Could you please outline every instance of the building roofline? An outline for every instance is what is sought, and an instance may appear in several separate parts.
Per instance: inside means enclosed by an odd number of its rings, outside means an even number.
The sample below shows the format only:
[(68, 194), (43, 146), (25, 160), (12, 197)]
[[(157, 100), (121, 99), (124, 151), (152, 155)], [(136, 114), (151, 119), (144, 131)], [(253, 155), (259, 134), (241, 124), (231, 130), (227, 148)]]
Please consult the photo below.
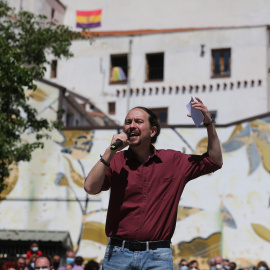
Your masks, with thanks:
[(66, 10), (66, 6), (59, 0), (54, 0), (65, 10)]
[[(232, 122), (225, 124), (216, 124), (214, 125), (218, 128), (224, 128), (229, 127), (234, 125), (238, 125), (243, 123), (270, 116), (270, 112), (262, 114), (256, 116), (244, 119), (238, 121)], [(97, 127), (91, 126), (70, 127), (65, 127), (64, 130), (81, 130), (104, 129), (116, 129), (120, 130), (124, 128), (125, 127), (120, 125), (117, 125), (113, 126), (107, 126), (109, 127), (103, 126), (95, 126)], [(161, 125), (161, 128), (197, 128), (194, 124), (180, 124), (178, 125)], [(203, 124), (202, 126), (198, 127), (200, 128), (204, 128)]]
[(125, 30), (117, 31), (119, 30), (105, 31), (89, 31), (91, 32), (86, 31), (82, 32), (82, 35), (88, 37), (93, 37), (114, 36), (125, 36), (142, 35), (157, 34), (162, 33), (166, 33), (187, 32), (195, 31), (212, 30), (216, 30), (235, 29), (248, 28), (265, 27), (269, 30), (270, 29), (270, 25), (243, 25), (241, 26), (226, 26), (208, 27), (204, 27), (182, 28), (160, 29), (145, 29), (129, 30)]
[[(88, 121), (90, 121), (94, 127), (96, 122), (94, 118), (91, 121), (91, 114), (89, 114), (84, 110), (82, 108), (79, 104), (75, 99), (77, 98), (86, 103), (88, 103), (93, 111), (98, 113), (103, 116), (102, 118), (106, 119), (108, 123), (108, 126), (117, 126), (117, 125), (114, 120), (113, 120), (106, 114), (102, 111), (91, 101), (87, 98), (81, 95), (69, 90), (65, 87), (56, 83), (50, 81), (46, 79), (42, 78), (42, 79), (37, 80), (43, 83), (47, 84), (53, 87), (58, 88), (61, 92), (60, 104), (61, 102), (62, 104), (62, 99), (64, 98), (74, 106), (80, 114), (85, 116)], [(60, 105), (59, 110), (61, 107)]]

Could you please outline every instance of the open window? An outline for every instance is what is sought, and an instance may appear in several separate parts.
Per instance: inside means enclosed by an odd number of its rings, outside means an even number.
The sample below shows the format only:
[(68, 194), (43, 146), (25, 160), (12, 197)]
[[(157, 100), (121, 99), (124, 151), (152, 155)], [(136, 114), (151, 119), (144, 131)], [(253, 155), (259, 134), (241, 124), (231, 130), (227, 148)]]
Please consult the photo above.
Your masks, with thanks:
[(53, 78), (56, 78), (57, 76), (57, 60), (53, 60), (51, 63), (51, 76), (49, 77)]
[(155, 109), (151, 108), (151, 109), (157, 116), (159, 120), (160, 124), (168, 124), (168, 108), (166, 107), (162, 108), (153, 108)]
[(230, 77), (231, 73), (231, 49), (229, 48), (227, 49), (213, 49), (212, 52), (212, 63), (211, 67), (212, 73), (212, 78), (225, 77)]
[(153, 53), (149, 54), (146, 54), (146, 81), (163, 81), (164, 77), (164, 53)]
[(108, 113), (112, 115), (115, 115), (115, 106), (116, 108), (115, 104), (116, 106), (115, 102), (108, 102)]
[(111, 55), (111, 63), (110, 80), (110, 84), (127, 83), (128, 71), (128, 56), (127, 54), (123, 54), (121, 55)]

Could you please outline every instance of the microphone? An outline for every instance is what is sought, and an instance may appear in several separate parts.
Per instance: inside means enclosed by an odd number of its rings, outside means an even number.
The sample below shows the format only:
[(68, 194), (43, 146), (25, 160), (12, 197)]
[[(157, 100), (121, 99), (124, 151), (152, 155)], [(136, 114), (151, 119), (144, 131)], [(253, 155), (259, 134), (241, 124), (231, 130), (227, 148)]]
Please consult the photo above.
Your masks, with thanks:
[(116, 142), (112, 144), (110, 149), (113, 150), (115, 150), (123, 144), (124, 143), (120, 140), (117, 140)]

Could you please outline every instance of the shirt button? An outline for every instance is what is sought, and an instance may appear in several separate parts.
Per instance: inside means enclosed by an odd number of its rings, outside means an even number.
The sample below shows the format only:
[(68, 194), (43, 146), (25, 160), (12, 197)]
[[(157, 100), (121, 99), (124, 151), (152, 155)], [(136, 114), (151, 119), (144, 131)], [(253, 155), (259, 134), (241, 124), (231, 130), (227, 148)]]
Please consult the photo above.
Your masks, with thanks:
[(140, 226), (140, 229), (142, 229), (142, 226)]
[(142, 213), (145, 213), (144, 209), (143, 211), (142, 209)]
[(144, 179), (144, 182), (147, 182), (147, 179)]
[(144, 195), (144, 198), (146, 198), (146, 195)]

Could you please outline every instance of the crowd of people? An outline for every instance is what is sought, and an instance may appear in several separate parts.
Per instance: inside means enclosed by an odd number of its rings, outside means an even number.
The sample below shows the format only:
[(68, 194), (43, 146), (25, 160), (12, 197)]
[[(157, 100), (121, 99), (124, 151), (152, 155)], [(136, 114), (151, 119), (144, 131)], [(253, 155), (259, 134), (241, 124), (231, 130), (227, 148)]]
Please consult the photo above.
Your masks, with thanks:
[[(210, 258), (208, 262), (208, 270), (269, 270), (268, 264), (264, 261), (260, 261), (255, 265), (251, 265), (243, 267), (237, 267), (237, 265), (234, 261), (230, 261), (229, 259), (222, 258), (221, 256), (217, 256), (214, 258)], [(177, 266), (176, 264), (175, 270), (203, 270), (201, 269), (200, 268), (199, 263), (197, 260), (193, 260), (189, 261), (185, 259), (181, 259), (181, 260)]]
[(25, 256), (15, 257), (17, 256), (10, 256), (1, 259), (0, 264), (0, 270), (97, 270), (101, 269), (101, 263), (96, 262), (95, 260), (91, 260), (87, 261), (81, 256), (76, 256), (74, 250), (68, 250), (65, 256), (63, 265), (61, 265), (61, 257), (57, 254), (50, 256), (45, 255), (39, 248), (37, 243), (31, 243), (30, 249), (26, 252)]
[[(68, 250), (65, 256), (63, 265), (61, 265), (61, 257), (56, 254), (50, 257), (43, 254), (43, 253), (39, 248), (37, 243), (32, 243), (32, 244), (26, 254), (22, 257), (12, 257), (2, 258), (0, 265), (0, 270), (102, 270), (102, 262), (97, 262), (94, 260), (90, 260), (86, 262), (85, 259), (80, 256), (76, 256), (74, 250)], [(198, 260), (193, 260), (189, 261), (185, 259), (181, 259), (180, 263), (175, 266), (174, 270), (270, 270), (267, 263), (264, 261), (259, 261), (257, 265), (242, 267), (243, 266), (237, 267), (236, 263), (227, 259), (225, 259), (220, 256), (215, 256), (217, 257), (209, 259), (207, 269), (203, 268), (204, 269), (200, 268)]]

